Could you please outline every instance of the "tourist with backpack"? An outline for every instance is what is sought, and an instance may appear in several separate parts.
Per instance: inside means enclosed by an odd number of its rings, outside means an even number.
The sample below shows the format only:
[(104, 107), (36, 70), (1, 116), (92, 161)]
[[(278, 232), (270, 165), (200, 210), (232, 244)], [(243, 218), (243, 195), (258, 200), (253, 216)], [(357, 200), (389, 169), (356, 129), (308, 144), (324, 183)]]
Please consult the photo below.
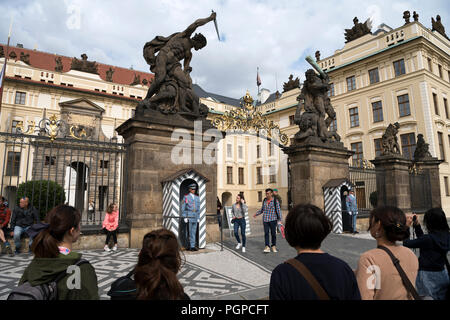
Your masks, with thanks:
[[(66, 205), (59, 205), (51, 210), (47, 215), (44, 223), (34, 224), (29, 233), (35, 237), (32, 247), (34, 258), (25, 270), (18, 287), (13, 290), (7, 300), (99, 300), (97, 278), (94, 267), (86, 260), (81, 259), (82, 255), (72, 250), (72, 244), (77, 241), (80, 235), (80, 227), (81, 215), (76, 208)], [(77, 273), (80, 278), (76, 278)]]
[(269, 300), (360, 300), (361, 298), (357, 282), (354, 273), (347, 263), (321, 250), (321, 244), (332, 230), (332, 223), (319, 207), (309, 204), (296, 206), (290, 210), (286, 218), (285, 237), (290, 246), (296, 249), (297, 256), (279, 265), (273, 270), (270, 281)]
[(404, 246), (410, 248), (420, 248), (419, 263), (419, 268), (416, 283), (416, 287), (419, 295), (432, 297), (435, 300), (444, 300), (450, 293), (450, 280), (449, 282), (450, 267), (446, 253), (450, 250), (450, 230), (445, 213), (441, 208), (434, 208), (427, 211), (424, 215), (423, 221), (428, 234), (424, 234), (419, 221), (416, 215), (409, 215), (407, 218), (407, 226), (413, 225), (417, 238), (403, 241)]
[(142, 248), (139, 254), (138, 262), (134, 269), (125, 276), (121, 277), (111, 284), (111, 289), (108, 293), (112, 300), (190, 300), (189, 296), (185, 294), (182, 286), (177, 277), (177, 275), (181, 268), (181, 263), (180, 248), (177, 237), (170, 231), (166, 229), (157, 229), (145, 235), (143, 241)]
[(117, 251), (117, 234), (119, 215), (118, 208), (116, 204), (110, 204), (106, 212), (102, 226), (104, 231), (107, 235), (104, 248), (105, 251), (110, 252), (111, 250), (109, 247), (109, 243), (112, 236), (114, 243), (114, 245), (112, 249), (113, 251)]
[[(276, 198), (273, 197), (273, 190), (269, 188), (265, 190), (266, 194), (266, 198), (263, 200), (262, 208), (256, 212), (256, 214), (252, 217), (256, 218), (256, 216), (263, 214), (263, 220), (265, 239), (265, 247), (263, 251), (265, 253), (270, 253), (271, 248), (274, 253), (278, 252), (276, 246), (276, 234), (277, 224), (281, 224), (282, 218), (280, 205)], [(271, 234), (272, 245), (270, 248), (269, 235), (269, 229)]]

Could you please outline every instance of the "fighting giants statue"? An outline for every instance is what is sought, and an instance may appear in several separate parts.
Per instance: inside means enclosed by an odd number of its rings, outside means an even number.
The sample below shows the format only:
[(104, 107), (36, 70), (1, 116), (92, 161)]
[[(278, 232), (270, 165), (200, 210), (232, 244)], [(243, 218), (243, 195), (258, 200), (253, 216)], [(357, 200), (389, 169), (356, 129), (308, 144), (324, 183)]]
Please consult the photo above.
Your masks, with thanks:
[[(328, 127), (336, 118), (336, 114), (331, 104), (328, 96), (328, 92), (330, 88), (329, 82), (329, 78), (312, 59), (309, 55), (306, 59), (321, 75), (317, 75), (315, 71), (311, 69), (307, 70), (305, 74), (306, 77), (300, 95), (296, 98), (299, 102), (294, 119), (295, 123), (299, 125), (300, 130), (295, 136), (295, 140), (300, 141), (311, 136), (318, 137), (324, 142), (332, 140), (340, 141), (339, 135), (334, 131), (328, 131)], [(325, 119), (326, 114), (329, 116)], [(304, 109), (303, 113), (300, 112)]]
[(400, 155), (400, 147), (398, 143), (397, 134), (398, 134), (398, 130), (400, 126), (398, 122), (393, 123), (395, 124), (389, 124), (389, 125), (385, 132), (382, 136), (382, 156), (389, 155)]
[[(157, 110), (165, 114), (172, 114), (177, 113), (195, 118), (200, 117), (206, 117), (208, 109), (205, 105), (200, 105), (199, 98), (194, 92), (192, 88), (192, 81), (190, 75), (191, 70), (190, 63), (192, 57), (191, 48), (198, 50), (206, 46), (207, 40), (203, 35), (199, 33), (190, 38), (194, 31), (199, 27), (211, 21), (215, 20), (217, 14), (213, 12), (208, 18), (197, 20), (184, 31), (172, 34), (168, 37), (157, 36), (151, 41), (146, 43), (143, 49), (143, 54), (146, 61), (150, 66), (150, 70), (156, 75), (149, 88), (146, 96), (144, 100), (140, 102), (136, 110), (136, 115), (143, 114), (146, 109)], [(183, 68), (182, 67), (180, 61), (184, 59)]]
[(432, 158), (432, 156), (430, 152), (429, 151), (429, 144), (425, 142), (424, 137), (423, 139), (423, 134), (418, 134), (416, 148), (414, 154), (414, 161), (420, 161), (426, 159)]

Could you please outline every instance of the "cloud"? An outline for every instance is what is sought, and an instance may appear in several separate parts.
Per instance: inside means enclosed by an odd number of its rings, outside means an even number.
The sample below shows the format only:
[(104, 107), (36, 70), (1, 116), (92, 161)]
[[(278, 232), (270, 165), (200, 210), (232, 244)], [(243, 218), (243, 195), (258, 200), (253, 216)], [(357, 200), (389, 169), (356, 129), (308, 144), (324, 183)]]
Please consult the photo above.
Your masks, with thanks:
[(10, 15), (14, 15), (14, 25), (11, 44), (21, 43), (29, 49), (38, 44), (38, 50), (78, 57), (85, 52), (91, 60), (127, 68), (131, 66), (136, 70), (149, 71), (148, 66), (142, 56), (143, 45), (158, 35), (166, 36), (183, 30), (196, 19), (207, 17), (213, 8), (217, 13), (217, 21), (222, 40), (218, 41), (214, 25), (210, 23), (196, 30), (206, 36), (208, 44), (204, 49), (194, 52), (191, 64), (193, 80), (208, 91), (236, 98), (242, 97), (247, 89), (256, 96), (256, 70), (259, 66), (262, 86), (274, 92), (278, 82), (278, 90), (282, 91), (282, 84), (287, 81), (290, 74), (303, 79), (305, 70), (311, 67), (303, 60), (306, 55), (314, 56), (315, 50), (320, 50), (322, 57), (329, 56), (344, 46), (344, 29), (353, 26), (352, 18), (357, 16), (361, 22), (371, 17), (373, 21), (373, 30), (383, 22), (394, 28), (403, 25), (402, 15), (404, 10), (417, 11), (420, 15), (419, 22), (431, 28), (431, 17), (439, 13), (446, 28), (449, 33), (450, 10), (446, 0), (424, 2), (419, 0), (401, 1), (375, 0), (364, 3), (356, 0), (336, 1), (328, 0), (319, 2), (282, 0), (276, 1), (201, 0), (193, 1), (176, 0), (128, 1), (53, 0), (41, 1), (36, 0), (26, 1), (1, 1), (0, 38), (6, 43)]

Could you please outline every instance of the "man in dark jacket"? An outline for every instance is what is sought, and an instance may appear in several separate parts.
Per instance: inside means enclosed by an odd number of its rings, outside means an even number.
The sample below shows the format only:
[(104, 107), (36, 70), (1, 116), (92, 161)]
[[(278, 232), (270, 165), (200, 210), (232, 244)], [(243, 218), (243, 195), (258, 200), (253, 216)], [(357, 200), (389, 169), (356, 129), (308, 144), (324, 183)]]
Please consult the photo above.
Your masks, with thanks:
[[(39, 217), (38, 210), (29, 204), (29, 197), (24, 197), (20, 199), (19, 207), (16, 207), (13, 212), (11, 222), (11, 235), (14, 239), (15, 247), (15, 252), (16, 254), (20, 253), (21, 243), (21, 237), (22, 233), (27, 231), (33, 224), (39, 222)], [(31, 247), (32, 242), (32, 238), (30, 236), (29, 246)]]

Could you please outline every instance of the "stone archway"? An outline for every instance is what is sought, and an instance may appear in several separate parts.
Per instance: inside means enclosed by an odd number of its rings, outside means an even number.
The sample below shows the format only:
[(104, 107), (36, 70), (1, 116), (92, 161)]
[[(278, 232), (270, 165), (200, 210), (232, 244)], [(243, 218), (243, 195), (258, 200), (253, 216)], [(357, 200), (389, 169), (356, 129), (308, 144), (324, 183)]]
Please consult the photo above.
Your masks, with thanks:
[(66, 194), (66, 200), (68, 204), (73, 206), (83, 213), (86, 207), (86, 203), (87, 183), (89, 172), (89, 167), (83, 162), (78, 161), (74, 161), (69, 164), (66, 168), (65, 177), (65, 181), (66, 181), (64, 189)]
[(225, 192), (223, 193), (222, 194), (222, 201), (221, 199), (222, 205), (223, 207), (227, 206), (231, 206), (232, 204), (232, 194), (229, 192)]

